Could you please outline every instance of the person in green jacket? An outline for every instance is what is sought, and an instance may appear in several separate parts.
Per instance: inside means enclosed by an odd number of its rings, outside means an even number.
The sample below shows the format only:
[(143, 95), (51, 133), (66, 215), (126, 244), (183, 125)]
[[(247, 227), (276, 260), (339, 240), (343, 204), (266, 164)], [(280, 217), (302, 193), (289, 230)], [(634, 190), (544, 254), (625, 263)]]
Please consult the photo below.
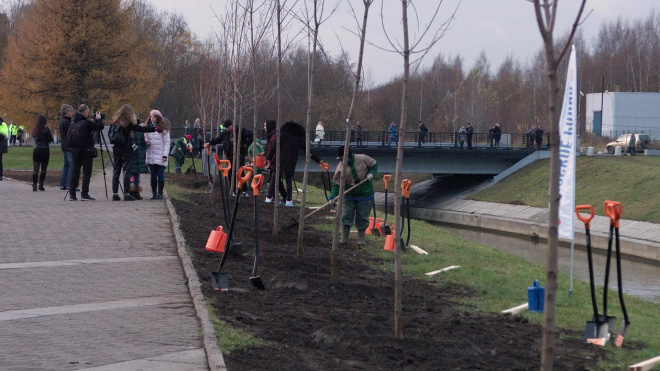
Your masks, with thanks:
[(9, 126), (9, 130), (10, 140), (9, 145), (15, 145), (17, 132), (18, 130), (18, 126), (17, 126), (12, 123)]
[(628, 154), (634, 156), (636, 155), (636, 136), (633, 132), (633, 134), (631, 134), (628, 147)]
[(8, 145), (7, 140), (9, 137), (9, 128), (2, 118), (0, 118), (0, 181), (4, 180), (3, 179), (3, 161), (2, 157), (4, 153), (7, 153), (7, 149)]
[[(262, 174), (265, 166), (264, 149), (262, 145), (257, 140), (248, 147), (247, 159), (246, 160), (246, 165), (252, 167), (256, 160), (257, 169), (257, 173), (252, 176)], [(256, 158), (255, 155), (255, 144), (256, 146)]]
[[(354, 221), (358, 232), (358, 245), (365, 246), (366, 242), (365, 238), (367, 229), (369, 225), (369, 216), (372, 206), (375, 192), (372, 180), (376, 175), (378, 168), (377, 161), (369, 156), (362, 154), (353, 154), (349, 148), (348, 165), (348, 173), (343, 176), (342, 171), (343, 166), (342, 161), (338, 164), (334, 176), (329, 199), (331, 200), (337, 197), (339, 193), (340, 181), (345, 181), (345, 189), (349, 188), (363, 180), (369, 180), (350, 192), (344, 194), (344, 198), (342, 212), (342, 234), (339, 243), (343, 245), (347, 244), (350, 232), (350, 228)], [(338, 159), (343, 159), (344, 145), (338, 148)]]
[[(145, 136), (142, 132), (133, 131), (133, 144), (135, 144), (132, 158), (130, 162), (128, 171), (132, 179), (132, 184), (130, 187), (130, 194), (137, 200), (142, 200), (143, 198), (140, 193), (141, 189), (140, 184), (140, 177), (141, 173), (148, 173), (149, 171), (148, 167), (146, 164), (146, 154), (147, 148)], [(148, 126), (138, 119), (137, 122), (139, 126)]]
[(189, 149), (189, 145), (191, 146), (190, 142), (192, 138), (192, 135), (188, 134), (187, 135), (176, 140), (170, 152), (170, 156), (174, 157), (176, 169), (174, 171), (178, 174), (182, 173), (181, 169), (185, 161), (185, 154)]
[(19, 144), (19, 146), (22, 146), (25, 129), (23, 125), (19, 125), (18, 127), (17, 134), (16, 138)]

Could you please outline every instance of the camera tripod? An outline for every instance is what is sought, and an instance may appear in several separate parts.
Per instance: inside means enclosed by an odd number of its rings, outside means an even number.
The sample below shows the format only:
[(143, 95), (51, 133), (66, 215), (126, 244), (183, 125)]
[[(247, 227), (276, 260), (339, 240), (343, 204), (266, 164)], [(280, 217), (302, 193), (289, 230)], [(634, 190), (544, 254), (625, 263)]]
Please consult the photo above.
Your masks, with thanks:
[[(102, 131), (99, 131), (98, 139), (97, 141), (99, 145), (101, 151), (102, 171), (103, 171), (105, 191), (106, 199), (108, 199), (107, 184), (105, 166), (106, 165), (103, 154), (103, 147), (105, 144), (105, 149), (107, 153), (109, 158), (112, 158), (110, 153), (106, 142), (105, 137)], [(70, 190), (71, 185), (70, 184), (64, 197), (64, 201), (68, 197)], [(123, 188), (120, 183), (121, 190), (123, 194)], [(113, 169), (115, 165), (113, 161)]]

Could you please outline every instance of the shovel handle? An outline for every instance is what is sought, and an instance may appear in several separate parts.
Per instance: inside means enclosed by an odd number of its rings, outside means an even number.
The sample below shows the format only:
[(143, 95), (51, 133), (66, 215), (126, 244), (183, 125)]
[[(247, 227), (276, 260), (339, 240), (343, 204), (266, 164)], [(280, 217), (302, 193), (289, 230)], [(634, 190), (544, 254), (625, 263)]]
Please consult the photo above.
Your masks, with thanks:
[[(337, 199), (336, 198), (334, 199), (329, 201), (315, 210), (314, 210), (308, 214), (304, 217), (305, 219), (324, 209), (329, 205), (335, 203)], [(348, 193), (364, 183), (369, 180), (366, 178), (344, 191), (344, 194)]]
[(610, 224), (616, 226), (614, 227), (619, 228), (619, 219), (622, 212), (622, 206), (620, 202), (614, 201), (608, 201), (610, 200), (604, 202), (604, 211), (606, 215), (610, 218)]
[(263, 174), (260, 174), (255, 176), (252, 180), (251, 187), (252, 187), (254, 196), (258, 196), (261, 187), (263, 183)]
[(388, 174), (383, 176), (384, 185), (385, 189), (388, 189), (388, 184), (391, 180), (391, 175)]
[[(253, 168), (247, 166), (243, 166), (239, 168), (237, 175), (238, 184), (236, 188), (241, 189), (244, 183), (248, 182), (252, 175)], [(247, 174), (243, 176), (244, 172), (247, 172)]]
[(225, 177), (228, 177), (228, 174), (231, 169), (231, 162), (228, 160), (221, 160), (215, 152), (214, 154), (214, 160), (219, 171), (221, 171)]
[[(594, 209), (592, 205), (578, 205), (575, 209), (577, 218), (583, 222), (587, 231), (590, 227), (590, 222), (594, 217)], [(585, 210), (589, 211), (590, 214), (587, 216), (581, 214), (580, 210)]]
[(403, 179), (401, 185), (402, 193), (402, 197), (410, 198), (410, 193), (411, 181), (407, 179)]
[(322, 171), (325, 170), (325, 171), (329, 171), (330, 167), (330, 165), (322, 161), (318, 163), (320, 164), (319, 165)]

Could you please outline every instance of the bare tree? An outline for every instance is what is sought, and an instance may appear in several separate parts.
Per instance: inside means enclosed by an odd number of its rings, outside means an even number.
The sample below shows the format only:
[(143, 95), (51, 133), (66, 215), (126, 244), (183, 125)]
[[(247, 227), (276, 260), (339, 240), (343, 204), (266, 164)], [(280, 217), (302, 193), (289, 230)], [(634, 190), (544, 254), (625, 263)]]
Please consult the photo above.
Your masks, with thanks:
[[(403, 45), (401, 50), (401, 43), (392, 39), (387, 32), (383, 15), (383, 5), (381, 5), (381, 22), (383, 31), (391, 47), (389, 51), (399, 53), (404, 59), (404, 69), (402, 81), (401, 106), (401, 114), (398, 129), (399, 138), (398, 143), (395, 177), (394, 212), (394, 220), (400, 220), (401, 202), (401, 180), (403, 158), (405, 143), (405, 134), (407, 127), (408, 82), (411, 63), (419, 65), (422, 59), (445, 34), (449, 27), (458, 9), (458, 5), (450, 16), (436, 28), (432, 26), (438, 14), (443, 1), (439, 2), (428, 24), (423, 28), (418, 38), (409, 43), (408, 26), (408, 7), (413, 6), (413, 0), (401, 0), (402, 10)], [(403, 278), (401, 253), (403, 248), (400, 238), (395, 238), (395, 336), (403, 339), (402, 303), (403, 291), (402, 282)], [(396, 237), (400, 235), (400, 230), (403, 226), (396, 223), (393, 233)], [(428, 36), (428, 42), (422, 47), (422, 43)], [(411, 55), (417, 55), (417, 59), (410, 60)], [(416, 13), (417, 19), (420, 15)]]
[(579, 24), (587, 0), (582, 0), (578, 14), (573, 24), (570, 36), (558, 56), (555, 56), (555, 46), (553, 40), (553, 34), (556, 20), (558, 0), (533, 0), (534, 8), (539, 29), (544, 42), (546, 61), (546, 70), (549, 92), (549, 104), (548, 127), (550, 131), (551, 161), (550, 168), (550, 178), (548, 234), (548, 252), (546, 266), (546, 283), (541, 366), (541, 370), (553, 370), (556, 331), (555, 316), (558, 267), (557, 261), (558, 239), (558, 224), (560, 163), (559, 154), (559, 116), (560, 112), (557, 108), (559, 91), (557, 79), (557, 72), (558, 66), (570, 46), (572, 38)]
[(325, 0), (314, 0), (311, 11), (307, 6), (307, 2), (302, 2), (305, 6), (305, 11), (302, 19), (307, 30), (308, 40), (311, 44), (311, 50), (309, 54), (308, 77), (308, 94), (307, 111), (305, 131), (306, 148), (305, 167), (303, 178), (303, 185), (299, 219), (299, 225), (297, 243), (297, 256), (301, 257), (303, 253), (304, 237), (306, 192), (309, 170), (309, 165), (311, 157), (310, 152), (310, 136), (314, 91), (314, 82), (315, 66), (318, 42), (319, 27), (338, 9), (339, 1), (336, 2), (329, 14), (324, 16), (325, 10)]
[[(359, 91), (362, 72), (363, 57), (369, 8), (374, 0), (363, 0), (364, 10), (361, 27), (357, 21), (357, 17), (352, 7), (351, 8), (353, 14), (356, 21), (360, 37), (360, 47), (358, 57), (357, 69), (354, 76), (355, 80), (352, 98), (346, 122), (344, 148), (341, 174), (346, 174), (348, 170), (348, 157), (350, 145), (351, 121), (357, 100)], [(345, 186), (342, 175), (339, 185), (339, 193), (337, 197), (337, 202), (331, 256), (331, 281), (338, 282), (339, 278), (337, 257), (339, 233), (342, 215)]]

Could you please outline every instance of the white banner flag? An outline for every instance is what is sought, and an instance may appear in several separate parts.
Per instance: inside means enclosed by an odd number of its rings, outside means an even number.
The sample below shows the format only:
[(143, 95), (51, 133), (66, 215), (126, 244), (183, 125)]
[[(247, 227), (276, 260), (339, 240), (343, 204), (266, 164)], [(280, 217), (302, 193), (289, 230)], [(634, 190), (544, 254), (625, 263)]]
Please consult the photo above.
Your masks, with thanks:
[(575, 48), (573, 45), (568, 65), (568, 71), (566, 79), (566, 85), (559, 124), (560, 142), (559, 150), (560, 164), (559, 193), (560, 193), (559, 216), (558, 237), (573, 240), (574, 236), (575, 206), (575, 169), (577, 118), (577, 68), (575, 52)]

